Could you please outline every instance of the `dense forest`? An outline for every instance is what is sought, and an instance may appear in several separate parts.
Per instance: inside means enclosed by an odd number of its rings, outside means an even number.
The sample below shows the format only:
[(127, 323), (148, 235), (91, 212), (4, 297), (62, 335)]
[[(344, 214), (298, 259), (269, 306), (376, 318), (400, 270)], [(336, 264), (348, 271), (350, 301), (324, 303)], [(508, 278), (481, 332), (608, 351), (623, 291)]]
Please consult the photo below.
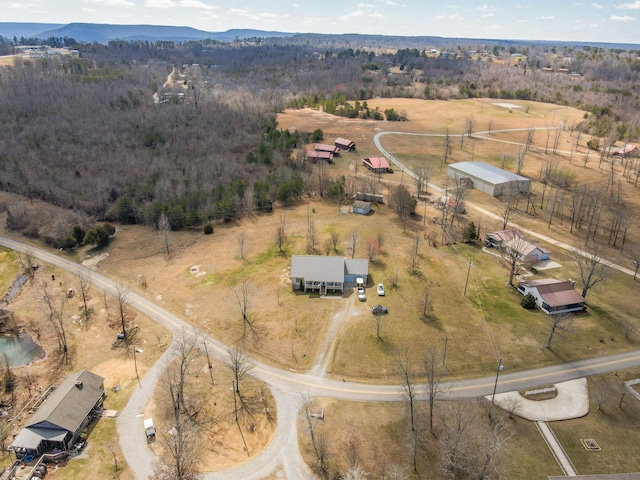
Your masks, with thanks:
[[(533, 100), (576, 106), (589, 112), (580, 128), (609, 141), (638, 139), (640, 132), (640, 61), (637, 51), (611, 50), (593, 47), (514, 45), (450, 45), (434, 52), (423, 45), (384, 54), (373, 49), (320, 50), (321, 44), (286, 42), (276, 39), (245, 42), (122, 42), (79, 44), (69, 39), (57, 41), (58, 46), (71, 45), (80, 51), (79, 57), (22, 59), (0, 71), (0, 187), (24, 196), (26, 201), (35, 197), (68, 209), (68, 215), (54, 219), (28, 219), (20, 206), (12, 206), (12, 224), (59, 247), (74, 224), (90, 225), (98, 219), (154, 225), (164, 212), (175, 230), (216, 220), (225, 221), (254, 211), (270, 210), (274, 202), (289, 203), (309, 191), (339, 197), (352, 193), (356, 186), (344, 184), (344, 179), (326, 179), (312, 173), (301, 159), (300, 148), (312, 133), (280, 131), (273, 115), (287, 107), (308, 106), (347, 116), (373, 115), (367, 110), (354, 109), (351, 101), (365, 101), (376, 96), (445, 99), (480, 97)], [(4, 39), (2, 52), (13, 52), (14, 44)]]

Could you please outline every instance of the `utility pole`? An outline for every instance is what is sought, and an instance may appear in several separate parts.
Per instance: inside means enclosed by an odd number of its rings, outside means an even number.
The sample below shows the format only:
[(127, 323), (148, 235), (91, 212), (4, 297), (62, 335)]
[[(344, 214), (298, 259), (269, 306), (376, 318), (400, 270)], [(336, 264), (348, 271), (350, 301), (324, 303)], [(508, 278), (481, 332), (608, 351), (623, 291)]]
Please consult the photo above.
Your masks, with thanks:
[(210, 374), (211, 381), (212, 387), (214, 387), (213, 370), (213, 366), (211, 363), (209, 355), (206, 341), (204, 341), (205, 352), (207, 357), (207, 361)]
[(494, 387), (492, 398), (492, 404), (494, 404), (495, 397), (497, 386), (499, 376), (500, 372), (503, 368), (503, 366), (501, 363), (501, 357), (499, 360)]
[(466, 296), (467, 287), (470, 273), (470, 271), (472, 267), (472, 259), (470, 259), (465, 284), (463, 296)]

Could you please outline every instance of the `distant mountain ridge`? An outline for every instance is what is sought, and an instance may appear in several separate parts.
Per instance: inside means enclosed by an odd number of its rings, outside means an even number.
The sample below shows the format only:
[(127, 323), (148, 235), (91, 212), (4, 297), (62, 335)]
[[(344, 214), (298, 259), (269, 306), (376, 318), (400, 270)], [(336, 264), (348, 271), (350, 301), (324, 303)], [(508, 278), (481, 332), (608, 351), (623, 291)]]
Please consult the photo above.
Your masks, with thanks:
[(255, 37), (289, 37), (295, 35), (294, 33), (267, 31), (248, 29), (233, 29), (223, 32), (209, 32), (185, 26), (129, 25), (79, 23), (61, 24), (46, 24), (24, 23), (0, 22), (0, 35), (7, 38), (19, 37), (32, 38), (43, 40), (51, 37), (60, 38), (68, 37), (80, 42), (92, 43), (93, 42), (106, 43), (112, 40), (120, 40), (131, 41), (140, 40), (157, 41), (161, 40), (176, 41), (184, 41), (210, 39), (221, 41), (230, 41)]
[(640, 49), (640, 44), (595, 42), (585, 41), (557, 41), (526, 39), (496, 39), (460, 38), (433, 36), (400, 36), (350, 33), (342, 34), (296, 33), (250, 29), (232, 29), (222, 32), (210, 32), (184, 26), (133, 25), (80, 23), (59, 24), (0, 22), (0, 36), (11, 39), (15, 37), (34, 38), (45, 40), (52, 37), (59, 38), (69, 37), (83, 43), (99, 42), (105, 44), (112, 40), (137, 41), (145, 41), (154, 42), (163, 40), (181, 42), (211, 39), (223, 42), (229, 42), (237, 39), (260, 38), (296, 38), (298, 42), (326, 43), (328, 39), (337, 40), (343, 45), (353, 46), (353, 48), (376, 48), (382, 44), (390, 48), (414, 48), (418, 45), (425, 46), (476, 45), (483, 43), (510, 45), (526, 45), (585, 46), (634, 50)]

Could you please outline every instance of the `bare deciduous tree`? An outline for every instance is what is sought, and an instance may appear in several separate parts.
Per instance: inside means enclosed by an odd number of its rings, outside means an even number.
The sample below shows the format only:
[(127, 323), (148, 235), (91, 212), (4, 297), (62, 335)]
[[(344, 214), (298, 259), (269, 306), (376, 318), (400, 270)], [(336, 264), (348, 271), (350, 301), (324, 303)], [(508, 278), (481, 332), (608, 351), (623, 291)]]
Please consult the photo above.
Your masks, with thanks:
[(347, 239), (347, 249), (352, 259), (353, 257), (354, 259), (359, 239), (359, 234), (357, 230), (353, 229), (349, 234), (348, 238)]
[(634, 274), (633, 279), (635, 280), (637, 276), (638, 269), (640, 268), (640, 243), (639, 245), (635, 245), (631, 250), (630, 255), (632, 263), (634, 266)]
[(421, 294), (418, 298), (418, 307), (421, 314), (422, 319), (425, 320), (429, 319), (429, 318), (433, 312), (433, 304), (431, 296), (431, 285), (427, 282), (424, 286)]
[(236, 237), (236, 240), (238, 244), (239, 248), (239, 253), (241, 260), (245, 260), (245, 249), (247, 237), (247, 235), (245, 231), (240, 231)]
[(64, 308), (66, 299), (66, 295), (63, 293), (59, 294), (60, 300), (58, 305), (47, 289), (47, 283), (42, 283), (43, 296), (43, 300), (48, 310), (47, 317), (54, 330), (58, 343), (58, 348), (65, 364), (68, 360), (68, 346), (66, 334), (66, 322), (64, 316)]
[(329, 230), (330, 238), (334, 253), (338, 254), (338, 248), (340, 237), (339, 232), (334, 229)]
[(308, 395), (304, 395), (301, 408), (305, 423), (310, 436), (315, 462), (313, 468), (314, 472), (322, 478), (328, 478), (329, 474), (329, 470), (328, 461), (330, 457), (327, 441), (323, 433), (318, 430), (318, 423), (322, 418), (317, 414), (315, 406), (312, 399)]
[(429, 406), (429, 430), (432, 435), (434, 433), (433, 426), (433, 417), (435, 402), (437, 397), (440, 392), (440, 384), (445, 372), (445, 367), (443, 363), (443, 354), (436, 348), (431, 346), (424, 355), (422, 361), (424, 371), (426, 378), (426, 387)]
[(567, 313), (558, 313), (560, 314), (550, 315), (552, 323), (549, 335), (547, 340), (546, 347), (547, 349), (551, 350), (551, 343), (555, 334), (560, 335), (559, 331), (560, 332), (569, 330), (573, 321), (573, 316)]
[(161, 213), (158, 219), (157, 226), (159, 232), (162, 240), (163, 249), (168, 260), (170, 261), (172, 252), (171, 251), (172, 239), (171, 230), (171, 225), (167, 216), (165, 213)]
[(587, 241), (578, 249), (574, 250), (573, 256), (574, 262), (578, 268), (581, 280), (583, 284), (582, 296), (586, 298), (587, 293), (591, 288), (607, 279), (611, 272), (611, 270), (602, 256), (603, 250), (601, 246), (595, 241)]
[(510, 239), (501, 247), (500, 251), (503, 258), (507, 263), (509, 268), (509, 285), (514, 286), (513, 280), (516, 274), (517, 270), (518, 261), (522, 260), (528, 243), (525, 234), (518, 230), (514, 230)]
[(254, 322), (250, 317), (249, 312), (250, 306), (250, 301), (251, 287), (248, 282), (242, 281), (239, 287), (233, 289), (240, 311), (242, 319), (242, 335), (243, 339), (249, 332), (256, 338), (258, 333)]
[(408, 250), (409, 264), (409, 269), (411, 274), (415, 275), (419, 273), (420, 253), (419, 246), (420, 248), (420, 236), (417, 231), (416, 231), (411, 244)]
[(277, 245), (281, 254), (284, 253), (284, 246), (286, 242), (287, 238), (286, 228), (287, 228), (287, 216), (283, 213), (279, 216), (279, 220), (276, 226), (276, 239)]
[(317, 246), (317, 232), (314, 219), (310, 219), (308, 223), (307, 234), (307, 254), (315, 254)]
[(418, 431), (415, 408), (417, 391), (414, 382), (414, 374), (411, 366), (408, 349), (398, 354), (394, 360), (394, 365), (393, 372), (398, 378), (404, 391), (404, 397), (409, 409), (410, 431), (410, 435), (412, 443), (413, 459), (413, 469), (417, 472), (417, 450), (418, 444), (417, 439), (418, 435)]
[(124, 339), (125, 346), (128, 346), (128, 334), (126, 324), (128, 314), (129, 298), (129, 290), (124, 283), (118, 282), (112, 295), (116, 298), (118, 309), (118, 315), (121, 323), (123, 339)]
[(90, 276), (83, 270), (78, 270), (76, 274), (77, 285), (79, 294), (83, 304), (82, 316), (85, 323), (85, 327), (88, 328), (93, 309), (88, 306), (89, 295), (92, 285), (92, 281)]
[(20, 264), (22, 274), (26, 276), (30, 283), (33, 283), (35, 277), (35, 273), (37, 266), (35, 257), (31, 249), (27, 248), (24, 253), (18, 254), (18, 261)]

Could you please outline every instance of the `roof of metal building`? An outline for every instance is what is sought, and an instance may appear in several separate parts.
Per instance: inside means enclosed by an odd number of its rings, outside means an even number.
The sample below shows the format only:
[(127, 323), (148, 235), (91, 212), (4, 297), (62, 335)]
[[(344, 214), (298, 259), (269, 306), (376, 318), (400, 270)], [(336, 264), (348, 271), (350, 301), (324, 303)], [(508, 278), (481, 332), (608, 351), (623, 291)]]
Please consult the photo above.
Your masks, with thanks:
[(481, 179), (493, 184), (498, 184), (507, 183), (515, 180), (524, 181), (529, 181), (529, 179), (511, 172), (506, 171), (488, 164), (480, 162), (461, 162), (449, 165), (449, 168)]

